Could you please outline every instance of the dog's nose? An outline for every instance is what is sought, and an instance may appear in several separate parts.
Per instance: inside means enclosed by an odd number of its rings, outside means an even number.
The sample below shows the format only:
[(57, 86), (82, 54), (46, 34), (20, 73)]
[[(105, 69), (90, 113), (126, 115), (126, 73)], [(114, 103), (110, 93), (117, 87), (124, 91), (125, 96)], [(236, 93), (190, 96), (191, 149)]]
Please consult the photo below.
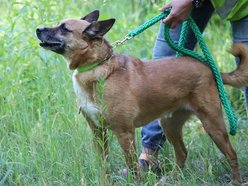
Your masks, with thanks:
[(37, 35), (38, 34), (42, 32), (48, 30), (45, 28), (37, 28), (36, 31)]

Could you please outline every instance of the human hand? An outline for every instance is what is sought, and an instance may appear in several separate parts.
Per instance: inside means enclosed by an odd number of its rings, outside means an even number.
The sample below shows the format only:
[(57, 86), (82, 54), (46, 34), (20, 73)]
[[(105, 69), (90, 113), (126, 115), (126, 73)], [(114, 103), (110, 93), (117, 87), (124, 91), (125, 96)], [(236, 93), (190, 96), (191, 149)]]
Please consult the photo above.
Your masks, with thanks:
[(192, 0), (172, 0), (171, 2), (163, 6), (160, 10), (161, 11), (163, 11), (168, 8), (172, 8), (170, 13), (164, 20), (163, 18), (163, 23), (169, 24), (170, 28), (175, 28), (178, 24), (186, 19), (190, 15), (192, 8), (193, 10)]

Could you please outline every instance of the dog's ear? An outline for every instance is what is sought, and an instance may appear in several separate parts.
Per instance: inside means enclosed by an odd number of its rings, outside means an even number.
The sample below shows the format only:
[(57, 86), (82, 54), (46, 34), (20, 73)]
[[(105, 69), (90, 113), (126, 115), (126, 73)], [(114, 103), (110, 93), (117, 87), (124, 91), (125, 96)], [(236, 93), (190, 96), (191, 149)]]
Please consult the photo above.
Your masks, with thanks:
[(85, 20), (89, 22), (90, 23), (94, 22), (92, 21), (97, 21), (99, 17), (99, 10), (95, 10), (93, 11), (87, 15), (81, 18), (81, 20)]
[(115, 21), (116, 20), (112, 18), (112, 19), (105, 20), (101, 21), (95, 21), (90, 24), (83, 32), (84, 35), (85, 33), (88, 37), (93, 38), (100, 38), (104, 36), (111, 28), (113, 25)]

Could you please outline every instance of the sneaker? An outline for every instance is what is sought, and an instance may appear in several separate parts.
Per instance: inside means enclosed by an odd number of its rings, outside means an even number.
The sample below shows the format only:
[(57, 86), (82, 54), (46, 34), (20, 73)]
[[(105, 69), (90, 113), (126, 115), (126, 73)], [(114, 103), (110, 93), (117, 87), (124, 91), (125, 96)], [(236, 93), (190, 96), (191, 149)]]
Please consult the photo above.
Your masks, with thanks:
[(141, 153), (141, 154), (138, 161), (140, 169), (143, 171), (147, 172), (149, 171), (153, 172), (158, 175), (161, 175), (162, 174), (162, 170), (161, 165), (159, 160), (158, 160), (153, 156), (149, 155), (145, 153)]

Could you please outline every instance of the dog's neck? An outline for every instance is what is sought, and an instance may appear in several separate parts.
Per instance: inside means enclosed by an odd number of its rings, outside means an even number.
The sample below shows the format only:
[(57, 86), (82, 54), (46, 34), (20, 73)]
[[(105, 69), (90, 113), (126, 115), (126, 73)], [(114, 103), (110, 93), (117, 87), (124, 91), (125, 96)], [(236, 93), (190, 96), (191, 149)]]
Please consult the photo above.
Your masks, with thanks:
[(95, 39), (94, 41), (89, 42), (87, 48), (84, 50), (78, 50), (76, 53), (74, 50), (73, 55), (69, 56), (70, 63), (69, 68), (73, 70), (77, 68), (83, 67), (89, 65), (91, 65), (95, 63), (101, 63), (105, 61), (113, 55), (113, 53), (112, 46), (103, 38), (99, 39)]

